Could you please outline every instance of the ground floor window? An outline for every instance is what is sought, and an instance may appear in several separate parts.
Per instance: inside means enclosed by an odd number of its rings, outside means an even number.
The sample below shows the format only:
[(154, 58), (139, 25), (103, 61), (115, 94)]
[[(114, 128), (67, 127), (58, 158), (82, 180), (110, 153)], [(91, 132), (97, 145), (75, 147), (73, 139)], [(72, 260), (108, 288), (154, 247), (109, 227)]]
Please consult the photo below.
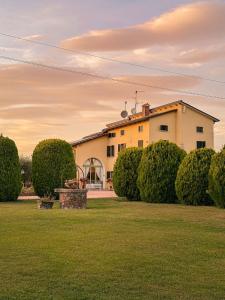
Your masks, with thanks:
[(112, 179), (113, 175), (113, 171), (107, 171), (107, 179)]
[(197, 149), (201, 148), (205, 148), (206, 146), (206, 142), (204, 141), (197, 141)]
[(143, 140), (138, 140), (138, 146), (139, 148), (143, 148)]
[(124, 149), (126, 149), (126, 144), (124, 143), (122, 144), (118, 144), (118, 152), (119, 152)]

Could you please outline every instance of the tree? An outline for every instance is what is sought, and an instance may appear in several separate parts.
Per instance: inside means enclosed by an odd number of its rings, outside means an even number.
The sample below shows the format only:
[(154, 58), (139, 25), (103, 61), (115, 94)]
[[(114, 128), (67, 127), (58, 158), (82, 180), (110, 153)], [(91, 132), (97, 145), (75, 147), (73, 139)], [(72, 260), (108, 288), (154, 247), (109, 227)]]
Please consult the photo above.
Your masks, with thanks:
[(22, 185), (21, 174), (19, 162), (18, 151), (14, 141), (8, 138), (1, 135), (0, 138), (0, 201), (16, 201), (21, 191)]
[(58, 139), (49, 139), (41, 142), (37, 145), (33, 153), (32, 162), (32, 178), (34, 189), (38, 196), (42, 197), (46, 195), (50, 196), (54, 195), (54, 189), (57, 188), (63, 187), (65, 180), (69, 179), (73, 179), (76, 175), (76, 167), (74, 159), (73, 151), (71, 145), (65, 141)]
[(215, 153), (215, 151), (211, 149), (203, 148), (192, 151), (184, 158), (179, 167), (175, 184), (177, 196), (180, 202), (184, 204), (191, 205), (212, 205), (213, 201), (207, 192), (208, 188), (208, 175), (212, 157)]
[(32, 180), (32, 161), (30, 157), (26, 156), (21, 156), (20, 159), (20, 163), (21, 171), (23, 182), (26, 186), (27, 185), (31, 184)]
[(181, 162), (185, 156), (186, 152), (177, 146), (176, 144), (161, 140), (161, 141), (152, 144), (145, 148), (142, 157), (139, 168), (138, 183), (138, 187), (140, 191), (141, 199), (146, 202), (167, 203), (173, 203), (177, 202), (177, 199), (175, 189), (175, 182), (178, 168)]
[(209, 193), (212, 198), (217, 206), (223, 208), (225, 208), (225, 149), (224, 149), (220, 151), (221, 152), (215, 154), (212, 158), (212, 160), (209, 172)]
[(124, 150), (119, 153), (118, 157), (114, 166), (113, 175), (113, 186), (115, 191), (117, 195), (121, 197), (125, 197), (129, 200), (140, 200), (140, 194), (137, 185), (138, 169), (142, 154), (142, 149), (138, 148), (129, 148)]

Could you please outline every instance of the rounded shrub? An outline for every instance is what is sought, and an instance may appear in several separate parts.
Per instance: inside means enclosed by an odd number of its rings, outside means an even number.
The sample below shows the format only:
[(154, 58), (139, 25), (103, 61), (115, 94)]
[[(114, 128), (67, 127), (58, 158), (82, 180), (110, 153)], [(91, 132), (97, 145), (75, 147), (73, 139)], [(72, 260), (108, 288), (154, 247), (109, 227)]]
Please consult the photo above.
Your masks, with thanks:
[(224, 149), (220, 152), (215, 154), (212, 158), (212, 160), (209, 172), (209, 193), (212, 198), (217, 206), (223, 208), (225, 208), (225, 149)]
[(114, 166), (113, 175), (113, 186), (115, 191), (117, 195), (121, 197), (125, 197), (129, 200), (140, 200), (140, 194), (137, 185), (138, 169), (142, 154), (143, 150), (139, 148), (129, 148), (124, 150), (119, 153), (118, 157)]
[(21, 172), (17, 148), (13, 140), (10, 139), (1, 135), (0, 138), (0, 201), (16, 201), (21, 191), (22, 185)]
[(191, 205), (212, 205), (213, 201), (208, 193), (208, 175), (212, 157), (215, 153), (215, 151), (211, 149), (203, 148), (192, 151), (184, 158), (179, 167), (175, 184), (177, 196), (179, 201), (184, 204)]
[(54, 193), (54, 189), (57, 188), (63, 187), (65, 180), (75, 178), (76, 174), (76, 167), (74, 159), (73, 151), (71, 145), (65, 141), (58, 139), (49, 139), (40, 142), (36, 147), (33, 153), (32, 160), (32, 178), (34, 189), (37, 195), (41, 197), (46, 196), (52, 196)]
[(161, 140), (160, 142), (154, 143), (150, 145), (144, 149), (142, 157), (139, 168), (138, 183), (138, 187), (140, 191), (141, 198), (143, 201), (155, 203), (176, 203), (177, 199), (175, 189), (175, 182), (178, 168), (181, 162), (185, 156), (186, 152), (177, 146), (176, 144)]

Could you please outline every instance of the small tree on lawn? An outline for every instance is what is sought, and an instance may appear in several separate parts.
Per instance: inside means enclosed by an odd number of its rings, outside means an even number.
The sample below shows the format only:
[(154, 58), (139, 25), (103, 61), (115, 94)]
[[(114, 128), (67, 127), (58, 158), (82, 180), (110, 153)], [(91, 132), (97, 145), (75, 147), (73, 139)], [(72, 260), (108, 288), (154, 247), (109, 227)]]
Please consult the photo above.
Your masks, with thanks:
[(210, 195), (218, 207), (225, 208), (225, 149), (223, 149), (223, 150), (213, 156), (209, 172), (209, 191)]
[(143, 201), (161, 203), (173, 203), (177, 202), (177, 199), (175, 189), (175, 182), (178, 168), (181, 162), (185, 156), (186, 152), (177, 146), (176, 144), (161, 140), (161, 141), (152, 144), (145, 148), (142, 157), (139, 168), (138, 183), (138, 187), (140, 191), (141, 198)]
[(16, 201), (21, 191), (22, 185), (21, 173), (17, 148), (13, 140), (10, 139), (1, 135), (0, 138), (0, 201)]
[(129, 148), (124, 150), (119, 153), (118, 157), (114, 166), (113, 175), (113, 186), (115, 191), (117, 195), (121, 197), (125, 197), (129, 200), (140, 200), (140, 194), (137, 185), (138, 169), (142, 154), (142, 149), (138, 148)]
[(211, 149), (203, 148), (192, 151), (184, 158), (179, 167), (176, 180), (176, 190), (177, 196), (180, 202), (184, 204), (191, 205), (212, 205), (213, 201), (207, 192), (208, 188), (208, 175), (212, 157), (215, 153), (215, 151)]
[(73, 179), (76, 175), (76, 167), (74, 159), (73, 151), (71, 145), (65, 141), (58, 139), (49, 139), (41, 142), (37, 145), (33, 153), (32, 162), (32, 177), (34, 189), (38, 196), (42, 197), (46, 195), (50, 196), (54, 194), (54, 189), (56, 188), (63, 187), (65, 180), (69, 179)]

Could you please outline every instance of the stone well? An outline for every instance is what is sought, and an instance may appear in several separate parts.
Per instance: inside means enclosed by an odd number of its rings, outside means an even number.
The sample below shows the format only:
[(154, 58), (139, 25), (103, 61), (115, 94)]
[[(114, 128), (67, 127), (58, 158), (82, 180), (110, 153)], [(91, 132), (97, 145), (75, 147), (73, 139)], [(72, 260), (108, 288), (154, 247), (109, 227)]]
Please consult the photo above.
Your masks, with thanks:
[(55, 193), (59, 193), (60, 208), (67, 209), (85, 209), (87, 205), (87, 189), (78, 189), (62, 188), (58, 188), (54, 190)]

